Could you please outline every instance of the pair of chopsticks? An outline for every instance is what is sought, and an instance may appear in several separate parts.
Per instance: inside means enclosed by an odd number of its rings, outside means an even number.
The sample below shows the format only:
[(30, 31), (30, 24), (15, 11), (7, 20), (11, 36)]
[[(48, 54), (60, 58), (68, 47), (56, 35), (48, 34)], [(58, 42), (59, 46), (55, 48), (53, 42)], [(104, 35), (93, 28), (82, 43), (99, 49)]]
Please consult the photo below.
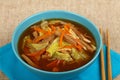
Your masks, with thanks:
[[(110, 51), (110, 35), (108, 29), (106, 31), (106, 37), (104, 38), (106, 38), (107, 52), (107, 70), (108, 76), (108, 80), (112, 80), (112, 75), (111, 64)], [(102, 80), (106, 80), (105, 69), (104, 62), (104, 58), (103, 47), (100, 52), (100, 56), (101, 70), (101, 74)], [(103, 31), (101, 27), (100, 30), (101, 36), (103, 39)]]

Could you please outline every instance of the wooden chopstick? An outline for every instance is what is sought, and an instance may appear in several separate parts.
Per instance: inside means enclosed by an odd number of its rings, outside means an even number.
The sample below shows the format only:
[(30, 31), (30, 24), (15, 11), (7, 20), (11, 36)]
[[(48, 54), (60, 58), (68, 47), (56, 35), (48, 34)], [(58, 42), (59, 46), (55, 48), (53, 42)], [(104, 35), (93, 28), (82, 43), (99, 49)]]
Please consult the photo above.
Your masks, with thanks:
[(107, 44), (106, 43), (107, 47), (107, 67), (108, 71), (107, 69), (108, 73), (108, 80), (112, 80), (112, 76), (111, 63), (110, 50), (110, 35), (108, 29), (106, 29)]
[[(100, 53), (100, 57), (101, 69), (101, 77), (102, 79), (100, 80), (106, 80), (105, 70), (104, 61), (104, 54), (103, 49), (102, 47)], [(103, 32), (101, 27), (99, 30), (100, 30), (101, 36), (103, 40), (103, 35), (102, 37), (103, 33), (102, 35)]]

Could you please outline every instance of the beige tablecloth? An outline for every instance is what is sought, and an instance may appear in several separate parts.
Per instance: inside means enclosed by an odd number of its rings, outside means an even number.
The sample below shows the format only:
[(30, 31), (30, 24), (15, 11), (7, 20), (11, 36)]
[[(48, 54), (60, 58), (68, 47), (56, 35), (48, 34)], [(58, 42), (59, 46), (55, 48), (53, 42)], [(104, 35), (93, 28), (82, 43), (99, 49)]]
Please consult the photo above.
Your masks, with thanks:
[[(2, 46), (7, 43), (11, 41), (11, 37), (14, 30), (18, 24), (19, 23), (24, 19), (29, 16), (35, 13), (44, 11), (49, 10), (65, 10), (74, 12), (78, 14), (80, 14), (86, 17), (96, 24), (99, 27), (103, 27), (105, 32), (106, 27), (107, 29), (108, 27), (110, 32), (111, 38), (111, 48), (116, 51), (120, 53), (120, 31), (120, 0), (0, 0), (0, 46)], [(8, 80), (4, 75), (3, 73), (0, 73), (0, 80)], [(117, 78), (113, 80), (120, 80), (120, 77), (117, 77)]]

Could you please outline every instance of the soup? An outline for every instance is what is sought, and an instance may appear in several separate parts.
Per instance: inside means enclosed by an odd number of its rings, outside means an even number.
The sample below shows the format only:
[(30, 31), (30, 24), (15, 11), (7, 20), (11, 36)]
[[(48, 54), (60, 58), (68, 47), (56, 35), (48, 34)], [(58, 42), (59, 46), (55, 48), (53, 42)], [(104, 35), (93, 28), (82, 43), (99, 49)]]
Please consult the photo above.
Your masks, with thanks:
[(60, 72), (72, 70), (82, 66), (89, 62), (93, 57), (95, 53), (96, 49), (96, 43), (94, 38), (90, 31), (88, 30), (82, 25), (76, 22), (70, 20), (60, 19), (51, 19), (47, 20), (44, 20), (34, 24), (24, 31), (20, 37), (18, 44), (18, 50), (21, 57), (25, 62), (34, 67), (38, 69), (47, 71), (56, 72)]

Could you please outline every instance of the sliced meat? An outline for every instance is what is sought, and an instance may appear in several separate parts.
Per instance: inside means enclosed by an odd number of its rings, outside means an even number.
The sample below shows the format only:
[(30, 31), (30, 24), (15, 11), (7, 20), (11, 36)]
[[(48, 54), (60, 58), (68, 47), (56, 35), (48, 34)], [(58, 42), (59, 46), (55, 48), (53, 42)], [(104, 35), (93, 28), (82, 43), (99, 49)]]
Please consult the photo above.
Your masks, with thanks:
[(38, 31), (35, 31), (32, 33), (34, 38), (37, 38), (39, 36), (37, 32)]
[(83, 41), (87, 43), (91, 43), (91, 41), (83, 36), (82, 34), (81, 36)]
[(55, 35), (58, 36), (60, 36), (61, 35), (60, 28), (58, 27), (56, 27)]
[(76, 42), (74, 38), (66, 34), (65, 36), (64, 34), (64, 40), (69, 43), (72, 44), (77, 45), (75, 44), (79, 44), (83, 46), (83, 48), (87, 48), (87, 50), (89, 50), (91, 52), (95, 51), (94, 50), (90, 45), (81, 40), (80, 39)]
[(88, 51), (89, 50), (91, 52), (95, 51), (94, 50), (90, 45), (81, 40), (80, 39), (80, 43), (86, 47)]
[(72, 44), (77, 44), (72, 37), (66, 34), (65, 36), (64, 34), (64, 40), (69, 43)]
[[(81, 33), (74, 26), (71, 26), (71, 28), (78, 36), (80, 39), (80, 43), (83, 44), (90, 52), (93, 52), (95, 50), (88, 44), (87, 43), (91, 43), (91, 41), (87, 39), (83, 35), (81, 35)], [(86, 43), (86, 42), (88, 42)]]
[(71, 26), (71, 28), (77, 35), (81, 40), (82, 38), (81, 33), (73, 26)]
[(55, 34), (52, 34), (52, 35), (42, 40), (42, 42), (49, 42), (48, 46), (47, 44), (47, 49), (49, 47), (56, 37)]
[(91, 41), (83, 36), (82, 33), (81, 33), (73, 26), (71, 26), (71, 29), (76, 33), (79, 38), (85, 42), (90, 43), (91, 43)]
[(30, 58), (23, 54), (20, 56), (30, 65), (34, 67), (39, 68), (39, 66), (33, 62)]
[(53, 34), (48, 37), (42, 40), (42, 42), (49, 42), (54, 40), (55, 39), (55, 35)]

